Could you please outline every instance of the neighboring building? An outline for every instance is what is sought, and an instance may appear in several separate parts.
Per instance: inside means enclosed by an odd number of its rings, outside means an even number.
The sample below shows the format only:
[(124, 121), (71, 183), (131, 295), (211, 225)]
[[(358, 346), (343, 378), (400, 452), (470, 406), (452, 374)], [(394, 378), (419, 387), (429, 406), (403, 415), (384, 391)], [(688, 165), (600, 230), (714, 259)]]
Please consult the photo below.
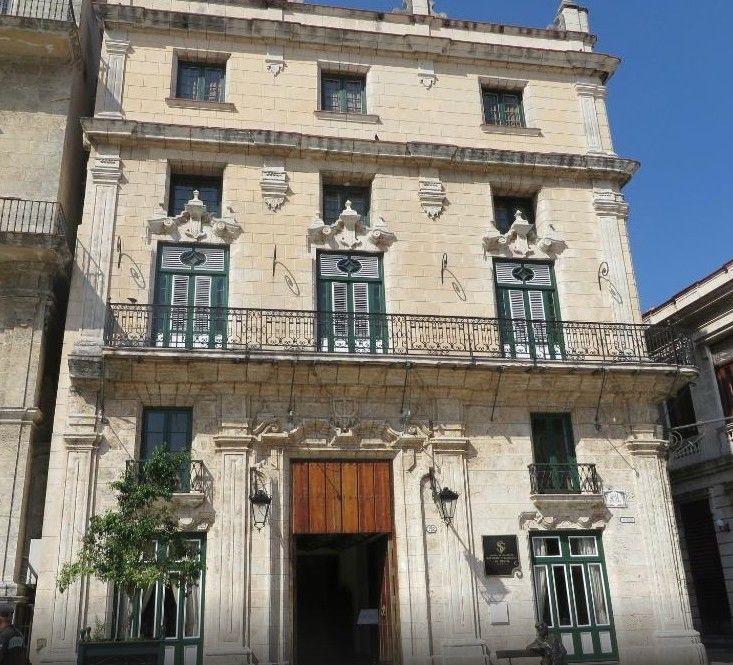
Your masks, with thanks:
[(45, 490), (72, 252), (76, 228), (80, 222), (86, 158), (79, 119), (92, 110), (101, 36), (89, 6), (67, 0), (0, 0), (0, 176), (0, 603), (12, 602), (16, 607), (16, 622), (28, 635), (32, 619), (37, 565), (37, 548), (42, 528)]
[(670, 473), (694, 622), (699, 631), (709, 634), (731, 634), (733, 606), (733, 571), (730, 566), (733, 516), (733, 350), (733, 261), (681, 291), (664, 303), (646, 312), (643, 319), (651, 324), (671, 323), (692, 337), (700, 376), (694, 383), (672, 389), (664, 410), (671, 436)]
[[(92, 153), (64, 344), (49, 474), (33, 650), (36, 662), (75, 662), (80, 629), (105, 622), (108, 637), (139, 639), (82, 646), (83, 661), (157, 647), (163, 631), (166, 663), (405, 663), (484, 664), (500, 650), (524, 648), (539, 618), (561, 634), (573, 661), (618, 660), (626, 664), (705, 663), (704, 650), (692, 626), (666, 471), (666, 442), (657, 435), (659, 401), (696, 376), (688, 342), (668, 327), (642, 327), (626, 229), (628, 208), (620, 191), (639, 166), (614, 154), (605, 109), (605, 84), (619, 64), (617, 58), (594, 52), (585, 9), (564, 1), (551, 29), (521, 28), (445, 19), (420, 0), (395, 13), (343, 9), (276, 0), (194, 3), (181, 0), (128, 0), (98, 5), (104, 25), (103, 63), (95, 116), (82, 122)], [(206, 574), (197, 586), (142, 589), (134, 607), (122, 607), (114, 590), (90, 579), (62, 594), (55, 589), (56, 571), (77, 552), (89, 517), (114, 503), (108, 482), (159, 445), (190, 450), (195, 461), (174, 501), (181, 525), (206, 559)]]

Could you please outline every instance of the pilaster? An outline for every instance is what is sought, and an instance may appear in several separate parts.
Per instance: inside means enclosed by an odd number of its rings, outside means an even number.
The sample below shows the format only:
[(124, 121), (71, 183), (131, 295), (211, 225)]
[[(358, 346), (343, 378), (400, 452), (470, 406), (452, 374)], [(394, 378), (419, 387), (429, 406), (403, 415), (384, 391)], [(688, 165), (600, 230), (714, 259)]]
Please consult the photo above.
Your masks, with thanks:
[(639, 434), (627, 439), (626, 449), (633, 457), (636, 470), (641, 522), (645, 536), (648, 567), (652, 575), (647, 588), (656, 619), (656, 643), (647, 647), (655, 653), (640, 656), (638, 662), (650, 662), (681, 663), (704, 662), (704, 648), (700, 642), (699, 635), (693, 627), (679, 544), (679, 537), (675, 520), (666, 464), (668, 442), (653, 438), (651, 426), (647, 428), (638, 428)]
[(72, 296), (67, 323), (67, 329), (77, 328), (80, 332), (72, 354), (90, 353), (97, 355), (102, 343), (112, 258), (118, 191), (122, 173), (119, 147), (99, 146), (95, 155), (91, 158), (90, 185), (87, 189), (88, 202), (85, 208), (84, 223), (79, 230), (87, 228), (87, 232), (78, 239), (71, 291)]
[(598, 279), (600, 288), (608, 293), (615, 323), (632, 323), (636, 321), (632, 286), (626, 260), (622, 235), (625, 231), (625, 227), (629, 212), (629, 207), (622, 194), (609, 189), (599, 189), (594, 192), (594, 206), (599, 222), (603, 262), (599, 265)]
[(606, 88), (600, 85), (584, 84), (579, 83), (575, 86), (580, 102), (584, 123), (585, 132), (587, 143), (589, 153), (615, 154), (611, 146), (604, 146), (599, 117), (599, 105), (605, 108)]
[(122, 100), (126, 60), (130, 49), (130, 42), (126, 39), (127, 35), (123, 33), (115, 36), (110, 35), (105, 41), (105, 48), (107, 56), (105, 74), (102, 95), (102, 109), (95, 114), (99, 117), (119, 119), (123, 119)]

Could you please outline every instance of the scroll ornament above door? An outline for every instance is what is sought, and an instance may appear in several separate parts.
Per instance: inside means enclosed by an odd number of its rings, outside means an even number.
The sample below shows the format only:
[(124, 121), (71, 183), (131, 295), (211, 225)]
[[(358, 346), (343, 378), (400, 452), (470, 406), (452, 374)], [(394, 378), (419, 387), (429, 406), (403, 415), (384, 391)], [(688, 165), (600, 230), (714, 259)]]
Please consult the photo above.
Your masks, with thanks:
[(169, 235), (177, 239), (181, 238), (197, 241), (211, 241), (217, 239), (229, 243), (236, 239), (242, 231), (242, 227), (234, 217), (225, 215), (218, 218), (207, 212), (205, 203), (199, 199), (199, 190), (194, 190), (192, 199), (188, 201), (180, 214), (172, 217), (166, 214), (161, 205), (146, 222), (151, 233), (159, 235)]
[(560, 254), (567, 246), (564, 241), (546, 236), (540, 238), (537, 234), (535, 225), (529, 221), (521, 210), (516, 210), (514, 221), (508, 231), (502, 234), (495, 228), (491, 229), (483, 238), (484, 250), (489, 253), (500, 253), (507, 256), (528, 257), (534, 255), (548, 256), (552, 257)]
[(332, 224), (327, 224), (318, 216), (308, 229), (308, 238), (311, 243), (329, 246), (333, 249), (342, 249), (372, 251), (385, 251), (396, 239), (395, 234), (389, 230), (383, 218), (379, 217), (373, 226), (367, 226), (361, 222), (361, 215), (351, 207), (351, 201), (346, 201), (346, 207), (336, 221)]

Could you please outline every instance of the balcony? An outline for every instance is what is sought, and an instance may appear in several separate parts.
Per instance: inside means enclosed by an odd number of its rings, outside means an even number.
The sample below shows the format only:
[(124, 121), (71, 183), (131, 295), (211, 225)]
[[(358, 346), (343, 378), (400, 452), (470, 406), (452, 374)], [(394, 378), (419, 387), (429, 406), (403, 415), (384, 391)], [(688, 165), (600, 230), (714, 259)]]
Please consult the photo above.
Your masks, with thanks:
[(566, 463), (558, 464), (547, 463), (528, 465), (531, 487), (531, 497), (533, 501), (543, 512), (561, 507), (574, 506), (579, 507), (586, 506), (590, 507), (603, 504), (602, 483), (594, 464), (586, 464)]
[(305, 357), (315, 359), (329, 356), (371, 359), (395, 359), (476, 361), (524, 361), (530, 363), (560, 363), (679, 366), (692, 364), (691, 341), (672, 327), (606, 323), (529, 321), (522, 319), (502, 319), (404, 314), (361, 314), (292, 310), (220, 308), (117, 303), (109, 305), (105, 334), (105, 346), (111, 349), (145, 352), (165, 349), (201, 355), (212, 353), (236, 356)]
[(79, 42), (74, 11), (71, 0), (0, 0), (0, 31), (2, 35), (0, 42), (0, 53), (20, 57), (70, 57), (79, 55)]
[[(211, 478), (202, 460), (192, 460), (181, 467), (178, 479), (178, 485), (173, 495), (172, 501), (176, 507), (195, 507), (200, 505), (211, 495)], [(139, 460), (127, 460), (126, 467), (134, 471), (139, 481), (143, 473), (143, 462)]]
[(5, 197), (0, 197), (0, 256), (14, 258), (25, 258), (31, 255), (47, 252), (68, 254), (66, 218), (61, 204), (57, 202), (39, 201)]

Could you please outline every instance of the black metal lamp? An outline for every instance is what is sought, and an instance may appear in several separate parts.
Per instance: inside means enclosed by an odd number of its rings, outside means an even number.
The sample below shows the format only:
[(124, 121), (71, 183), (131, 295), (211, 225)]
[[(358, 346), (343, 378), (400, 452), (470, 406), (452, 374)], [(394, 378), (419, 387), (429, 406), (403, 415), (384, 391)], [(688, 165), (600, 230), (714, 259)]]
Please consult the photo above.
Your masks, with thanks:
[(451, 524), (454, 518), (459, 494), (453, 490), (447, 487), (441, 488), (439, 485), (435, 476), (435, 470), (431, 467), (429, 474), (432, 490), (434, 500), (438, 508), (441, 517), (447, 526)]
[(437, 496), (440, 513), (446, 525), (450, 525), (455, 515), (456, 507), (459, 494), (451, 489), (446, 487), (441, 489)]
[(253, 513), (252, 511), (253, 524), (259, 531), (265, 526), (269, 514), (272, 498), (266, 491), (264, 488), (258, 488), (250, 497), (250, 501), (252, 505)]

